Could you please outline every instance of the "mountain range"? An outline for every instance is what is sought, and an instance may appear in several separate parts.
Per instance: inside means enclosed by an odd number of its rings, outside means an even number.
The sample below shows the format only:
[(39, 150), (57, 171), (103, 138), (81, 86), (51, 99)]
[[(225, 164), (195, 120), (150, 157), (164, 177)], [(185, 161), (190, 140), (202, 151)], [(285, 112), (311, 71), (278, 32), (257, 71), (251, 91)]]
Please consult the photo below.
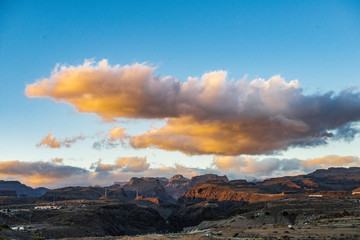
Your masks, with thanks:
[(220, 176), (213, 174), (207, 174), (193, 177), (189, 179), (181, 175), (176, 175), (169, 179), (162, 177), (133, 177), (128, 182), (122, 183), (116, 183), (105, 188), (101, 187), (69, 187), (51, 190), (44, 188), (32, 188), (23, 184), (18, 181), (0, 181), (0, 195), (6, 196), (41, 197), (40, 199), (49, 201), (56, 200), (85, 199), (94, 200), (105, 196), (109, 198), (120, 199), (134, 199), (139, 196), (146, 198), (157, 198), (163, 201), (175, 203), (177, 201), (184, 203), (191, 201), (199, 202), (203, 200), (230, 201), (242, 201), (251, 202), (264, 201), (290, 194), (294, 194), (315, 193), (320, 192), (323, 194), (350, 194), (355, 189), (360, 187), (360, 167), (353, 167), (351, 168), (333, 168), (317, 170), (307, 175), (288, 176), (273, 178), (257, 182), (249, 182), (243, 179), (237, 180), (230, 180), (225, 176)]

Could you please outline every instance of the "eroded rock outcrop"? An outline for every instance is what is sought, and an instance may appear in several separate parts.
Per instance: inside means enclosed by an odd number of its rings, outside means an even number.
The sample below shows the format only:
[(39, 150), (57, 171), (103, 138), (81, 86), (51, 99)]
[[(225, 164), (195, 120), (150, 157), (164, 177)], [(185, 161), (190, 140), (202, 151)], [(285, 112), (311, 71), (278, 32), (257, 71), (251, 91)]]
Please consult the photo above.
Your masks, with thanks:
[(190, 184), (189, 186), (190, 179), (186, 178), (181, 175), (174, 175), (168, 182), (165, 186), (166, 191), (173, 197), (176, 199), (182, 196), (182, 195), (186, 190), (190, 189)]
[(142, 196), (145, 198), (158, 198), (164, 201), (166, 201), (175, 202), (176, 200), (167, 193), (164, 186), (161, 184), (159, 178), (145, 177), (140, 178), (134, 177), (132, 178), (131, 178), (129, 182), (123, 185), (122, 187), (125, 191), (128, 197), (132, 198), (136, 198), (138, 196)]
[(192, 188), (197, 184), (205, 183), (209, 181), (229, 182), (228, 178), (225, 176), (220, 176), (213, 174), (204, 174), (206, 175), (195, 176), (190, 179), (186, 178), (181, 175), (174, 175), (169, 181), (167, 185), (165, 185), (165, 188), (168, 193), (176, 199), (180, 198), (184, 193)]
[(283, 198), (284, 196), (281, 194), (269, 194), (261, 193), (255, 188), (242, 188), (238, 186), (229, 185), (228, 183), (222, 184), (209, 182), (207, 183), (194, 185), (196, 186), (182, 195), (179, 199), (179, 203), (187, 204), (193, 202), (211, 201), (218, 202), (235, 202), (252, 203), (266, 201)]

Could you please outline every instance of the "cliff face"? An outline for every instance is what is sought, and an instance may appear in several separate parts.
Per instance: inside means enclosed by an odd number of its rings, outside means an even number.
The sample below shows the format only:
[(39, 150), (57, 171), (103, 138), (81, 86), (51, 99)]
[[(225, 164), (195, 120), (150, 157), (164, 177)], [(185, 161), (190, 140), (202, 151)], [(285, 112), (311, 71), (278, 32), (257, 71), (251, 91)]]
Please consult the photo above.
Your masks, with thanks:
[(283, 198), (285, 197), (281, 194), (270, 194), (260, 193), (257, 189), (245, 188), (240, 188), (242, 187), (227, 184), (209, 183), (198, 184), (193, 188), (185, 193), (183, 195), (179, 200), (180, 203), (199, 202), (205, 201), (226, 202), (236, 202), (253, 203), (257, 202), (268, 201)]
[(317, 170), (314, 172), (306, 175), (302, 175), (289, 177), (283, 177), (266, 180), (262, 182), (257, 183), (257, 185), (271, 192), (295, 191), (300, 192), (306, 192), (329, 191), (351, 191), (356, 188), (360, 186), (360, 168), (356, 167), (350, 168), (333, 168)]
[(33, 197), (37, 197), (41, 196), (47, 192), (49, 190), (45, 188), (38, 188), (34, 189), (21, 183), (18, 181), (8, 181), (0, 180), (0, 191), (8, 190), (11, 191), (15, 191), (17, 196)]
[(208, 181), (230, 182), (226, 176), (220, 176), (213, 174), (206, 174), (204, 175), (196, 176), (190, 179), (186, 178), (181, 175), (175, 175), (170, 179), (158, 177), (157, 178), (149, 177), (144, 177), (140, 178), (134, 177), (130, 179), (130, 181), (122, 185), (122, 187), (130, 198), (135, 198), (137, 194), (146, 198), (151, 198), (155, 197), (165, 201), (173, 202), (197, 184), (204, 183)]
[(203, 175), (197, 176), (191, 178), (191, 179), (186, 178), (181, 175), (176, 175), (171, 178), (168, 183), (165, 187), (166, 191), (176, 199), (180, 198), (184, 193), (192, 188), (197, 184), (206, 183), (204, 182), (212, 181), (229, 182), (228, 178), (225, 176), (220, 176), (213, 174), (207, 174)]
[(174, 175), (165, 186), (166, 191), (174, 198), (177, 199), (187, 190), (190, 189), (189, 183), (190, 181), (190, 179), (186, 178), (181, 175)]
[(153, 198), (155, 197), (165, 201), (175, 201), (175, 199), (170, 196), (166, 191), (164, 186), (161, 184), (159, 179), (157, 178), (145, 177), (142, 178), (132, 177), (129, 182), (123, 185), (122, 187), (125, 191), (128, 197), (132, 198), (136, 198), (137, 194), (146, 198)]

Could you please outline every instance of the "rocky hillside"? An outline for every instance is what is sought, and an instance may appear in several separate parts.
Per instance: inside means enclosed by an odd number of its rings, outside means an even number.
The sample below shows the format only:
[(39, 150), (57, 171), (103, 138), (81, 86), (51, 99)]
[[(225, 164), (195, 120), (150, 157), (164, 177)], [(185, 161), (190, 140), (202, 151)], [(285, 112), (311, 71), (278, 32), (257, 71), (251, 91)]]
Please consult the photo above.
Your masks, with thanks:
[(197, 184), (191, 189), (184, 193), (179, 200), (180, 203), (199, 202), (207, 200), (218, 201), (242, 201), (248, 203), (260, 202), (283, 198), (295, 194), (304, 194), (317, 193), (327, 196), (342, 197), (351, 195), (351, 191), (360, 186), (360, 168), (330, 168), (327, 170), (318, 170), (307, 175), (301, 175), (297, 176), (273, 178), (260, 182), (250, 183), (245, 180), (223, 181), (212, 181), (205, 183)]
[(286, 191), (306, 192), (329, 191), (351, 191), (360, 186), (360, 167), (353, 167), (351, 168), (333, 168), (317, 170), (314, 172), (306, 175), (302, 175), (296, 176), (275, 178), (256, 183), (257, 186), (265, 191), (273, 193), (278, 193)]
[[(36, 188), (34, 189), (26, 185), (21, 183), (18, 181), (8, 181), (0, 180), (0, 191), (4, 191), (7, 190), (11, 191), (15, 191), (17, 196), (28, 197), (39, 197), (46, 193), (49, 190), (45, 188)], [(13, 195), (13, 194), (14, 193), (10, 194)]]
[[(58, 189), (50, 190), (44, 195), (39, 199), (45, 201), (53, 201), (74, 200), (81, 199), (92, 200), (96, 200), (105, 197), (105, 188), (99, 187), (67, 187)], [(106, 197), (110, 199), (127, 200), (125, 192), (122, 188), (113, 188), (111, 189), (106, 189)]]
[(165, 186), (166, 191), (172, 196), (177, 199), (181, 197), (184, 193), (192, 188), (197, 184), (205, 183), (209, 181), (211, 181), (230, 182), (226, 176), (220, 176), (213, 174), (204, 174), (206, 175), (195, 176), (190, 179), (186, 178), (181, 175), (176, 175), (171, 178)]
[(165, 189), (165, 188), (158, 178), (144, 177), (140, 178), (134, 177), (129, 180), (130, 181), (123, 185), (122, 186), (122, 187), (125, 191), (127, 196), (131, 198), (136, 198), (137, 196), (141, 196), (147, 198), (158, 198), (164, 201), (169, 201), (174, 203), (175, 199), (169, 195)]
[(193, 187), (197, 184), (206, 183), (204, 182), (212, 181), (229, 182), (228, 177), (224, 175), (225, 176), (220, 176), (213, 174), (207, 174), (203, 175), (197, 176), (192, 177), (189, 183), (190, 186)]
[(261, 193), (258, 189), (245, 187), (239, 185), (235, 186), (228, 183), (209, 182), (202, 184), (198, 184), (194, 187), (182, 195), (179, 199), (179, 203), (187, 204), (190, 203), (196, 203), (206, 201), (225, 202), (229, 202), (236, 203), (234, 202), (252, 203), (264, 201), (268, 201), (276, 199), (284, 198), (284, 195), (280, 194), (271, 194)]
[(320, 188), (323, 190), (343, 190), (350, 191), (360, 186), (360, 167), (353, 167), (349, 168), (330, 168), (327, 170), (321, 169), (307, 175), (309, 177), (314, 181), (318, 183)]
[(136, 204), (120, 202), (116, 204), (98, 205), (89, 205), (85, 208), (71, 208), (56, 210), (31, 210), (18, 213), (16, 218), (1, 215), (0, 220), (11, 225), (28, 225), (30, 217), (33, 228), (40, 228), (41, 235), (47, 239), (55, 239), (67, 237), (84, 237), (91, 236), (95, 237), (102, 236), (113, 236), (142, 234), (167, 231), (168, 227), (166, 222), (157, 211), (150, 208), (138, 206)]
[(186, 178), (181, 175), (174, 175), (168, 182), (165, 186), (164, 186), (167, 192), (176, 199), (182, 196), (182, 195), (186, 190), (190, 189), (189, 183), (190, 181), (190, 179)]

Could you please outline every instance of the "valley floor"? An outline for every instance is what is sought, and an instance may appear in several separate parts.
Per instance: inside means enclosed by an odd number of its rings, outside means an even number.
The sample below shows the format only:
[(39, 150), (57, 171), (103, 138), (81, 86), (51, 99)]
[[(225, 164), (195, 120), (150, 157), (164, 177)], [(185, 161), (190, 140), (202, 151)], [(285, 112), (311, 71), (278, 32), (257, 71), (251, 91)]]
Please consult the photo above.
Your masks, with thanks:
[[(37, 205), (44, 207), (50, 206), (51, 209), (37, 209), (33, 206), (27, 205), (19, 205), (11, 210), (1, 210), (0, 219), (3, 224), (0, 231), (0, 239), (21, 239), (28, 240), (35, 236), (42, 236), (48, 239), (79, 240), (167, 240), (176, 239), (187, 240), (230, 239), (360, 239), (360, 200), (353, 198), (329, 198), (289, 197), (289, 198), (257, 203), (246, 205), (229, 210), (226, 215), (220, 214), (218, 219), (216, 215), (226, 210), (218, 203), (199, 203), (180, 208), (176, 205), (156, 204), (152, 202), (140, 201), (129, 202), (87, 201), (85, 205), (82, 201), (68, 201), (65, 209), (55, 207), (62, 206), (65, 202), (58, 202), (54, 205)], [(199, 216), (201, 221), (184, 228), (176, 228), (172, 225), (194, 222)], [(177, 222), (164, 220), (173, 208), (171, 215)], [(172, 227), (182, 232), (176, 233), (160, 234), (158, 233), (171, 232)], [(23, 227), (24, 231), (10, 230), (17, 226)], [(211, 212), (212, 220), (204, 221)]]
[[(260, 227), (256, 227), (252, 228), (246, 227), (244, 220), (238, 216), (237, 216), (225, 221), (219, 221), (207, 222), (187, 230), (181, 233), (167, 234), (162, 235), (158, 234), (145, 235), (141, 236), (134, 236), (91, 238), (67, 238), (62, 240), (169, 240), (173, 239), (186, 240), (205, 240), (236, 239), (240, 240), (251, 239), (321, 239), (360, 239), (360, 217), (354, 217), (346, 216), (346, 217), (316, 220), (311, 223), (304, 225), (296, 225), (289, 229), (289, 226), (284, 224), (276, 225), (264, 225)], [(206, 226), (212, 226), (217, 225), (217, 227), (203, 228)], [(231, 221), (231, 227), (227, 222)]]

